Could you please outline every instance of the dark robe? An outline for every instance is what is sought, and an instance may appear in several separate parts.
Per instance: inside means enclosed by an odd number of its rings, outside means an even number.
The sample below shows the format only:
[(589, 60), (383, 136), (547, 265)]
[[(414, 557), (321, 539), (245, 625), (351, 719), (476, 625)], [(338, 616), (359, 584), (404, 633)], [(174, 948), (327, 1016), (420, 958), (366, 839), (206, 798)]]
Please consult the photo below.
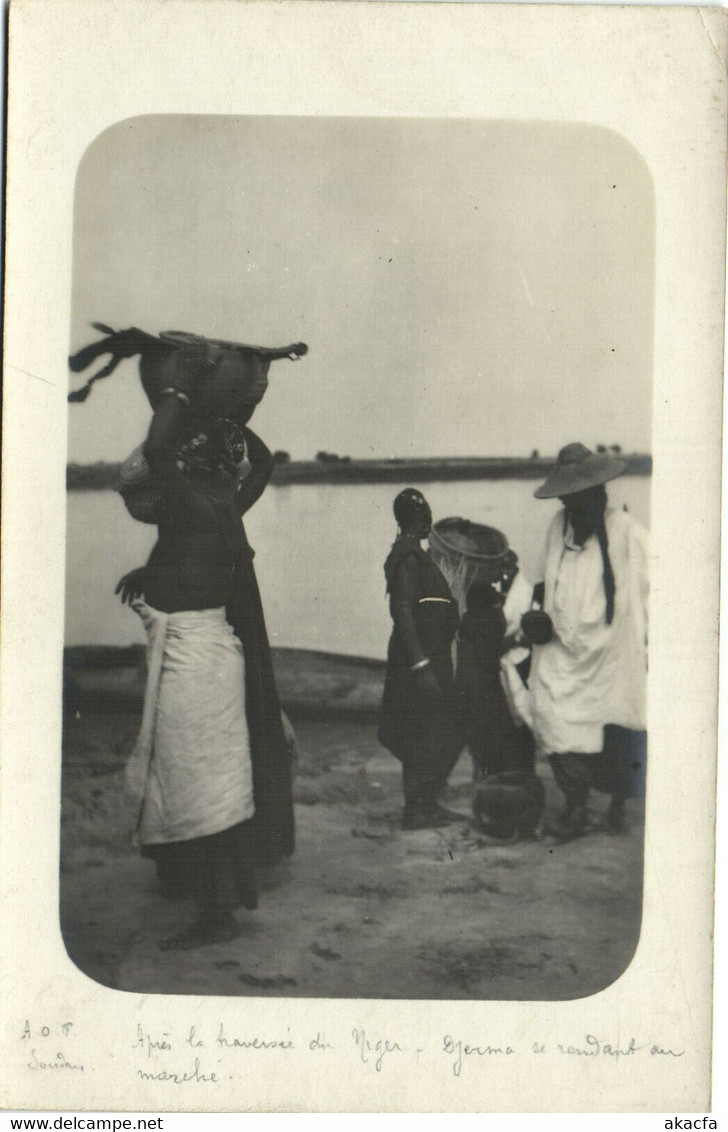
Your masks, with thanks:
[(159, 539), (146, 566), (145, 597), (151, 606), (166, 612), (225, 606), (227, 618), (242, 645), (245, 663), (245, 696), (255, 807), (255, 817), (216, 834), (179, 843), (143, 846), (142, 853), (155, 859), (162, 881), (171, 896), (191, 895), (199, 905), (256, 907), (255, 863), (272, 863), (294, 852), (291, 753), (286, 742), (260, 595), (253, 565), (253, 555), (240, 518), (259, 499), (270, 477), (272, 462), (263, 443), (249, 430), (245, 430), (254, 469), (237, 489), (202, 490), (177, 467), (176, 452), (181, 410), (172, 398), (155, 415), (146, 450), (163, 503), (159, 523)]
[(246, 683), (246, 713), (251, 745), (251, 756), (256, 813), (253, 817), (259, 860), (273, 860), (294, 853), (294, 818), (292, 794), (292, 761), (282, 724), (281, 711), (262, 605), (253, 563), (253, 553), (247, 542), (241, 524), (242, 540), (236, 559), (230, 595), (226, 604), (227, 619), (243, 645)]
[(466, 713), (467, 741), (474, 763), (481, 775), (517, 771), (534, 771), (533, 738), (528, 728), (515, 726), (500, 681), (500, 663), (505, 633), (505, 618), (502, 607), (496, 605), (477, 614), (466, 612), (461, 623), (457, 649), (457, 683), (463, 697)]
[(459, 622), (458, 611), (445, 578), (429, 554), (412, 537), (404, 536), (397, 540), (385, 564), (385, 575), (393, 612), (398, 604), (411, 607), (420, 645), (440, 686), (441, 694), (437, 699), (423, 695), (411, 667), (411, 660), (395, 626), (389, 644), (379, 734), (379, 740), (403, 765), (405, 804), (431, 804), (444, 786), (463, 745), (462, 714), (455, 686), (452, 659), (452, 645)]

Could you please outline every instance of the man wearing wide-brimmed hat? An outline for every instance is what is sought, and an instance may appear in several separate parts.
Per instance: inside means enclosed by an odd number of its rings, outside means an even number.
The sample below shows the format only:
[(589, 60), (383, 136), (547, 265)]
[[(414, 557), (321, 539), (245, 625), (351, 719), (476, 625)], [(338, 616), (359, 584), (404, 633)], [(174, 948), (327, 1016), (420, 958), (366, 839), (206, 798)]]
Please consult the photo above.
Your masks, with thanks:
[(535, 736), (539, 751), (549, 757), (557, 783), (566, 796), (566, 811), (559, 832), (570, 835), (582, 832), (587, 826), (587, 804), (590, 786), (612, 795), (606, 825), (614, 830), (623, 826), (625, 798), (642, 793), (646, 742), (645, 704), (647, 661), (647, 533), (627, 511), (609, 508), (604, 485), (626, 470), (626, 461), (604, 454), (596, 454), (578, 442), (561, 449), (555, 466), (535, 495), (539, 499), (560, 499), (563, 505), (548, 529), (541, 576), (543, 611), (525, 614), (522, 629), (535, 644), (530, 678)]

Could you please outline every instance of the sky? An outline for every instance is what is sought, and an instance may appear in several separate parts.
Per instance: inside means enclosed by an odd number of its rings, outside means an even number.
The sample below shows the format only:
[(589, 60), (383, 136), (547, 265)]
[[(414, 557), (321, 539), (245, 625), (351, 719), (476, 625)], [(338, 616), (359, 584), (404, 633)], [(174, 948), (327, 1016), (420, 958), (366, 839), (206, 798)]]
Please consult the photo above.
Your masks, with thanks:
[[(78, 169), (74, 210), (74, 272), (69, 353), (95, 339), (94, 319), (120, 329), (135, 325), (149, 332), (176, 329), (261, 345), (306, 341), (310, 353), (299, 362), (274, 362), (268, 390), (251, 423), (271, 447), (305, 460), (321, 450), (361, 457), (553, 454), (567, 442), (618, 444), (627, 451), (649, 451), (653, 320), (654, 201), (651, 174), (639, 154), (621, 136), (596, 126), (473, 120), (146, 116), (117, 123), (92, 142)], [(69, 406), (69, 461), (121, 460), (145, 437), (150, 415), (133, 360), (94, 387), (85, 404)], [(92, 371), (68, 379), (77, 388)]]

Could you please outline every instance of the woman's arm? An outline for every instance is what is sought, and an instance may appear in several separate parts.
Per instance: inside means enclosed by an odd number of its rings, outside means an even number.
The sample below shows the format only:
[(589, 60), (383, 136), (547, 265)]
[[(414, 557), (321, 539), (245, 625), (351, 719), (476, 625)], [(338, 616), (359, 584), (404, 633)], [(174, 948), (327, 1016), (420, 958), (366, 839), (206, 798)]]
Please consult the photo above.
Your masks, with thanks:
[(396, 603), (393, 601), (390, 608), (393, 622), (399, 637), (404, 646), (410, 667), (427, 659), (420, 643), (415, 624), (413, 610), (409, 605)]
[(251, 467), (251, 471), (241, 484), (236, 495), (236, 503), (238, 511), (241, 515), (247, 512), (261, 496), (271, 477), (274, 465), (272, 454), (262, 440), (251, 430), (247, 426), (244, 430), (247, 454)]
[(163, 394), (154, 414), (144, 449), (145, 456), (155, 473), (176, 468), (177, 451), (189, 413), (189, 406), (196, 392), (204, 367), (204, 359), (199, 350), (175, 349), (166, 360), (161, 374)]
[(199, 493), (194, 491), (190, 482), (178, 465), (177, 454), (188, 421), (189, 407), (172, 393), (168, 393), (161, 400), (154, 414), (147, 439), (143, 450), (150, 467), (152, 484), (161, 492), (162, 502), (159, 517), (168, 522), (188, 522), (192, 509), (199, 508), (201, 500)]
[(198, 351), (180, 349), (172, 352), (166, 361), (163, 376), (164, 390), (155, 411), (143, 450), (150, 467), (155, 484), (159, 486), (168, 502), (189, 502), (190, 488), (186, 478), (178, 467), (177, 458), (179, 446), (189, 422), (190, 406), (196, 392), (203, 368), (203, 362)]
[(170, 470), (170, 464), (177, 472), (177, 452), (189, 411), (188, 407), (175, 393), (168, 393), (163, 397), (154, 414), (147, 439), (144, 445), (144, 454), (155, 476)]

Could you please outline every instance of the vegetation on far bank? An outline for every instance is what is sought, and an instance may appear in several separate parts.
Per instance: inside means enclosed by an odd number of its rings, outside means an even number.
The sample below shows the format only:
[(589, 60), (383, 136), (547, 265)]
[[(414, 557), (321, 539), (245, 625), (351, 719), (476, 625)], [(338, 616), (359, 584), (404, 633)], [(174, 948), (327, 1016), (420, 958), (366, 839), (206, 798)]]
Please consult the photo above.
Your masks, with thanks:
[[(509, 479), (537, 479), (548, 473), (555, 461), (555, 457), (544, 457), (535, 452), (531, 457), (440, 457), (373, 459), (356, 459), (320, 453), (317, 460), (303, 461), (279, 458), (276, 462), (271, 482), (275, 485), (337, 483), (396, 483), (415, 480), (421, 483), (450, 480)], [(67, 489), (72, 490), (96, 490), (113, 489), (118, 482), (120, 463), (97, 462), (93, 464), (68, 463), (67, 468)], [(648, 454), (625, 454), (621, 457), (627, 461), (627, 475), (651, 475), (653, 458)]]

